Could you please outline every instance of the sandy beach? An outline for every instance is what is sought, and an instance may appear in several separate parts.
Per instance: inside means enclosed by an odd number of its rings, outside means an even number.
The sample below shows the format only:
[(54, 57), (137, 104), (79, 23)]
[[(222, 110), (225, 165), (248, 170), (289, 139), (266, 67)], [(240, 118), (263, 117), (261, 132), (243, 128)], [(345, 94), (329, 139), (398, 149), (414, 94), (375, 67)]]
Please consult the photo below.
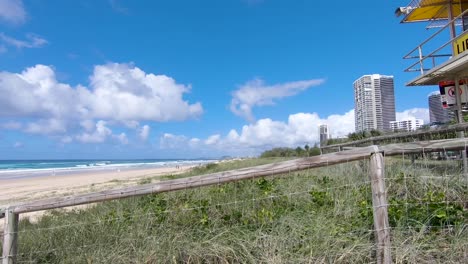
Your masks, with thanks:
[[(151, 177), (153, 182), (157, 182), (157, 176), (182, 173), (194, 167), (196, 165), (184, 165), (180, 166), (139, 169), (115, 170), (78, 172), (64, 175), (46, 176), (37, 177), (0, 180), (0, 185), (2, 190), (0, 193), (0, 208), (8, 207), (7, 206), (46, 198), (67, 196), (82, 193), (86, 193), (121, 187), (136, 185), (143, 180)], [(25, 214), (22, 216), (37, 216), (44, 212)], [(3, 229), (3, 221), (0, 219), (0, 229)]]

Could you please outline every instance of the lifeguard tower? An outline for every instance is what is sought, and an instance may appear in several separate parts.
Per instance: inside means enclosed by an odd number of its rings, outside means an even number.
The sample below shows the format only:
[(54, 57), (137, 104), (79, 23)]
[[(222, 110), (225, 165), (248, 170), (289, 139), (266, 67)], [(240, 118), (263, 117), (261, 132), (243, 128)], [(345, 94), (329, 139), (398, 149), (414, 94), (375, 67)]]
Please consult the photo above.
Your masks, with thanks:
[(423, 22), (427, 23), (427, 28), (435, 28), (436, 32), (418, 45), (403, 58), (413, 60), (413, 63), (404, 70), (407, 72), (417, 72), (418, 76), (406, 83), (407, 86), (416, 86), (439, 85), (442, 97), (445, 102), (444, 106), (456, 111), (456, 116), (459, 123), (463, 122), (462, 112), (464, 107), (462, 105), (468, 105), (468, 0), (413, 0), (407, 6), (396, 8), (395, 15), (404, 17), (400, 23), (406, 23)]
[[(412, 0), (407, 6), (397, 8), (395, 12), (396, 16), (403, 16), (401, 23), (426, 22), (428, 28), (437, 28), (436, 32), (417, 46), (403, 57), (404, 59), (417, 60), (404, 70), (407, 72), (418, 72), (418, 76), (405, 84), (408, 86), (417, 86), (438, 85), (440, 91), (443, 107), (454, 111), (456, 114), (457, 123), (463, 123), (463, 111), (468, 109), (468, 0)], [(461, 151), (464, 175), (468, 178), (468, 166), (467, 151)], [(464, 131), (458, 131), (457, 135), (460, 139), (465, 137)], [(445, 34), (448, 30), (449, 34)], [(448, 41), (445, 39), (449, 37)]]

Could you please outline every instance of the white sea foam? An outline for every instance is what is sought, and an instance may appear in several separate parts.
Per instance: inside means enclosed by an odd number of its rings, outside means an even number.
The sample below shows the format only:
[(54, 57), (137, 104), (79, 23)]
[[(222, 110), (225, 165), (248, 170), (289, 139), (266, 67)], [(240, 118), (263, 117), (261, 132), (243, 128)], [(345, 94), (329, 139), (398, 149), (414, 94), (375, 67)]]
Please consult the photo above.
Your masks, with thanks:
[[(105, 171), (116, 171), (124, 169), (137, 169), (154, 168), (180, 166), (205, 164), (218, 161), (216, 160), (168, 160), (164, 161), (133, 162), (113, 163), (111, 161), (106, 161), (92, 162), (85, 164), (77, 164), (68, 167), (48, 168), (24, 168), (0, 169), (0, 179), (7, 179), (26, 178), (42, 176), (56, 176), (82, 172)], [(42, 164), (62, 164), (64, 163), (42, 162)]]

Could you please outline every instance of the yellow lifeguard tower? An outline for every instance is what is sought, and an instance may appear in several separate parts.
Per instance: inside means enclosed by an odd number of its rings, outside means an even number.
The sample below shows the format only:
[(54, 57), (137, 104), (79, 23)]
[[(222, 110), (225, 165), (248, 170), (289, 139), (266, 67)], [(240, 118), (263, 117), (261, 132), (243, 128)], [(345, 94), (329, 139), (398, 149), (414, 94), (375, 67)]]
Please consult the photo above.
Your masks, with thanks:
[[(454, 87), (447, 96), (453, 96), (455, 104), (454, 109), (457, 113), (458, 122), (462, 122), (462, 103), (468, 104), (468, 13), (468, 0), (413, 0), (406, 6), (397, 8), (395, 12), (396, 16), (403, 16), (402, 23), (426, 22), (428, 28), (437, 28), (436, 32), (417, 46), (403, 57), (406, 59), (417, 60), (404, 70), (407, 72), (419, 72), (418, 76), (405, 84), (409, 86), (441, 85), (452, 82)], [(446, 40), (447, 36), (441, 33), (449, 31), (449, 41)]]

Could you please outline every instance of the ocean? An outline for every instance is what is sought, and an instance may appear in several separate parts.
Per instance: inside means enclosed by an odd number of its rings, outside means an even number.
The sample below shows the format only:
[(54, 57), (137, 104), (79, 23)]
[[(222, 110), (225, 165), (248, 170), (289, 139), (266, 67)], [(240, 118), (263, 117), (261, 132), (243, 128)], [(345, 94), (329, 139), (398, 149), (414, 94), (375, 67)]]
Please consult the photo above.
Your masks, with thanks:
[(193, 159), (189, 160), (171, 159), (159, 159), (115, 160), (97, 159), (95, 160), (0, 160), (0, 179), (10, 179), (57, 175), (63, 175), (82, 172), (103, 171), (116, 171), (134, 169), (141, 169), (179, 166), (190, 165), (199, 165), (217, 161), (212, 159)]

